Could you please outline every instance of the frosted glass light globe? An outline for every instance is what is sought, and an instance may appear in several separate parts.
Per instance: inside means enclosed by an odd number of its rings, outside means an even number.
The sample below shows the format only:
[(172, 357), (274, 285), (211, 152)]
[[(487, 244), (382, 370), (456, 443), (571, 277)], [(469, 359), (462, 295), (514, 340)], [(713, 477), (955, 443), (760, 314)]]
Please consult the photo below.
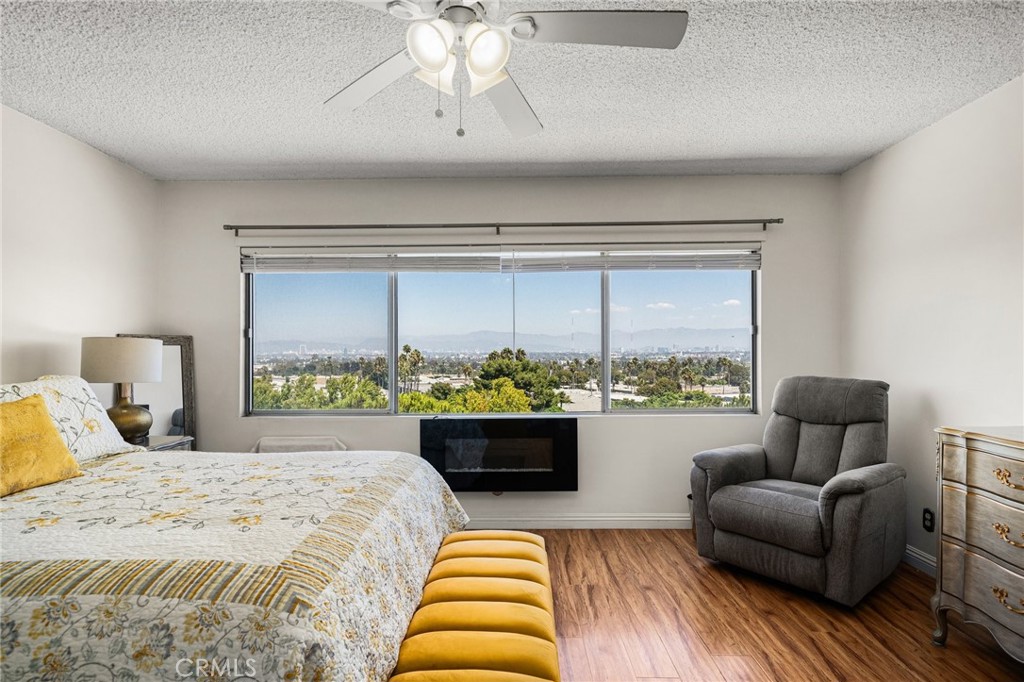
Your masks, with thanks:
[(503, 31), (492, 29), (487, 29), (480, 31), (473, 31), (472, 41), (469, 45), (467, 57), (467, 63), (470, 69), (476, 74), (483, 77), (490, 76), (501, 70), (507, 62), (510, 54), (510, 41)]
[(445, 37), (437, 27), (427, 22), (419, 22), (411, 25), (408, 29), (406, 39), (409, 52), (413, 59), (421, 69), (431, 73), (438, 73), (444, 68), (448, 61), (448, 47)]

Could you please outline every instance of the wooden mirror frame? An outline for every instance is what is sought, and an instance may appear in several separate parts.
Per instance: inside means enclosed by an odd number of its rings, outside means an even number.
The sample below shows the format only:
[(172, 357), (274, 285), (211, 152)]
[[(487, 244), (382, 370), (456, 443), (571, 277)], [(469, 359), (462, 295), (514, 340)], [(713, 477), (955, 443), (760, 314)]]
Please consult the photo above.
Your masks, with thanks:
[(189, 335), (126, 334), (118, 333), (117, 337), (147, 338), (161, 340), (164, 346), (178, 346), (181, 350), (181, 371), (182, 405), (184, 416), (184, 435), (193, 437), (191, 449), (196, 450), (196, 429), (195, 394), (193, 337)]

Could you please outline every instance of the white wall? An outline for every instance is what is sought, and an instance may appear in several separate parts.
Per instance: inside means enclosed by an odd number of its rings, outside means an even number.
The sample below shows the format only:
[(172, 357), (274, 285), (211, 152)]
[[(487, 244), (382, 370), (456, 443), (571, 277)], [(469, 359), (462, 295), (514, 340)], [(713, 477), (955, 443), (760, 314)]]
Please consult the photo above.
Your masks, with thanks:
[[(145, 333), (159, 313), (156, 238), (157, 183), (135, 170), (78, 141), (5, 106), (2, 111), (2, 326), (0, 332), (0, 383), (33, 379), (42, 374), (79, 374), (81, 336), (137, 332)], [(110, 387), (96, 387), (101, 399), (108, 402), (114, 397)]]
[[(1024, 422), (1024, 275), (1022, 271), (1022, 92), (1019, 78), (841, 176), (514, 179), (231, 183), (156, 183), (104, 154), (5, 107), (3, 111), (2, 308), (0, 382), (23, 380), (45, 373), (78, 371), (79, 337), (126, 331), (195, 335), (200, 445), (207, 450), (246, 450), (262, 434), (336, 434), (355, 448), (417, 449), (417, 418), (241, 418), (241, 295), (236, 239), (221, 230), (222, 223), (309, 223), (502, 220), (637, 220), (780, 216), (787, 221), (767, 232), (687, 232), (693, 237), (763, 238), (761, 400), (765, 406), (779, 377), (800, 372), (883, 378), (892, 384), (890, 457), (910, 470), (909, 528), (912, 545), (933, 554), (934, 538), (920, 530), (920, 509), (935, 504), (933, 427), (940, 425)], [(763, 416), (612, 416), (582, 417), (579, 494), (462, 495), (472, 516), (539, 525), (678, 524), (683, 521), (691, 455), (702, 448), (760, 439)]]
[[(838, 178), (834, 176), (719, 177), (333, 181), (327, 182), (174, 182), (161, 184), (159, 249), (164, 257), (160, 289), (162, 333), (193, 334), (196, 352), (198, 441), (202, 450), (247, 450), (261, 435), (337, 435), (353, 448), (418, 450), (418, 420), (414, 417), (241, 418), (241, 280), (238, 269), (238, 242), (221, 228), (224, 223), (312, 224), (468, 221), (592, 221), (784, 217), (785, 225), (770, 227), (767, 233), (727, 229), (713, 233), (687, 232), (694, 238), (765, 239), (762, 284), (762, 401), (768, 403), (778, 378), (795, 373), (834, 374), (839, 370)], [(683, 524), (691, 454), (706, 448), (761, 439), (763, 416), (613, 416), (582, 417), (580, 428), (580, 493), (460, 495), (472, 516), (546, 526), (572, 524)]]
[(937, 538), (921, 529), (921, 509), (936, 506), (934, 427), (1024, 423), (1024, 178), (1022, 80), (1018, 78), (845, 173), (841, 180), (842, 220), (842, 372), (890, 381), (890, 459), (908, 468), (908, 543), (934, 557)]

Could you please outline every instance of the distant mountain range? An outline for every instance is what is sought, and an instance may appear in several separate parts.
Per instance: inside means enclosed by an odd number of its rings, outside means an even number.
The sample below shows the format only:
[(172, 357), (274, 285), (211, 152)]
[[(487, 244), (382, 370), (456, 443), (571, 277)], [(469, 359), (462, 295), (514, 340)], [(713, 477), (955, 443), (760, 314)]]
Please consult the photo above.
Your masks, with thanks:
[[(725, 350), (738, 349), (749, 349), (750, 328), (704, 329), (677, 327), (673, 328), (642, 330), (633, 332), (613, 330), (611, 334), (611, 345), (614, 350), (648, 352), (666, 349), (675, 351), (713, 349)], [(463, 334), (414, 336), (400, 338), (400, 344), (408, 344), (424, 353), (485, 353), (512, 345), (512, 332), (477, 331)], [(297, 352), (303, 345), (308, 353), (355, 353), (372, 349), (382, 349), (387, 346), (384, 337), (366, 337), (326, 341), (291, 340), (269, 341), (256, 341), (256, 355), (278, 355), (288, 352)], [(597, 334), (583, 333), (557, 335), (518, 333), (515, 344), (529, 353), (596, 352), (600, 350), (600, 338)]]

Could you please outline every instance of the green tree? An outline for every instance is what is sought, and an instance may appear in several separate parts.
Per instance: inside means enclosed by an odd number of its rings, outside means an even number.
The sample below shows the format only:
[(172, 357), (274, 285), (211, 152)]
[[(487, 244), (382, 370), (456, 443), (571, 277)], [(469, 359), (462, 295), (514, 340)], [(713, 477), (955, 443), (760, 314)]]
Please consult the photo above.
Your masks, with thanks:
[(454, 394), (455, 390), (451, 384), (446, 382), (438, 382), (431, 385), (429, 392), (429, 395), (441, 401), (447, 400)]
[(399, 411), (403, 413), (423, 413), (430, 414), (460, 412), (464, 410), (458, 409), (449, 400), (439, 400), (431, 395), (418, 392), (409, 392), (398, 395)]
[(278, 390), (273, 384), (270, 377), (265, 375), (254, 378), (252, 389), (252, 403), (253, 409), (262, 410), (277, 409), (281, 409), (281, 396)]
[(474, 389), (495, 390), (500, 379), (510, 379), (513, 385), (527, 396), (531, 406), (530, 411), (540, 412), (560, 407), (557, 392), (559, 385), (559, 379), (551, 374), (550, 368), (543, 363), (530, 360), (523, 349), (514, 350), (505, 348), (500, 351), (492, 351), (480, 368), (474, 381)]

